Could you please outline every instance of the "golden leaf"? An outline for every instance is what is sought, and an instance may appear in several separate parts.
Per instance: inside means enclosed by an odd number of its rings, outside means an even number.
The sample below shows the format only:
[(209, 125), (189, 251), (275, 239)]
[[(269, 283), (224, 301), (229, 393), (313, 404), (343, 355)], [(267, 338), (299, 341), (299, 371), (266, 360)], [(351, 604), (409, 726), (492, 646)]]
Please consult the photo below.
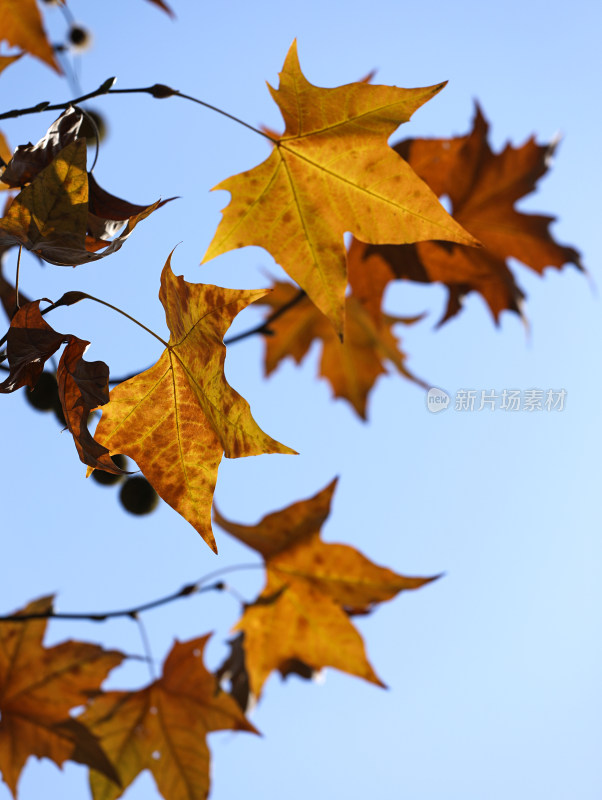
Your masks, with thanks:
[(477, 241), (449, 216), (428, 187), (387, 144), (388, 138), (413, 112), (443, 88), (443, 84), (420, 89), (375, 86), (362, 82), (331, 89), (318, 88), (307, 81), (300, 69), (295, 42), (291, 45), (281, 74), (279, 90), (269, 88), (284, 117), (286, 128), (269, 158), (253, 169), (224, 181), (214, 188), (230, 191), (233, 196), (203, 261), (235, 248), (253, 244), (264, 247), (308, 295), (318, 308), (331, 320), (340, 335), (343, 329), (346, 280), (344, 234), (347, 230), (369, 243), (400, 243), (437, 239), (473, 244)]

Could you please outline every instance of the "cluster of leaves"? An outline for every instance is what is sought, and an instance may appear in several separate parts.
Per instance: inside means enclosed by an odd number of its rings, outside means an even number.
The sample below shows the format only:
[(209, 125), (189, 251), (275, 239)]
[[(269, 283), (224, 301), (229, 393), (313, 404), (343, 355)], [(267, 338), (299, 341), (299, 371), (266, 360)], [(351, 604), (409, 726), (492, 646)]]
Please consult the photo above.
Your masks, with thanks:
[[(104, 619), (110, 616), (137, 616), (145, 607), (111, 615), (54, 614), (51, 598), (41, 598), (16, 613), (0, 619), (0, 772), (15, 797), (20, 774), (29, 756), (46, 757), (61, 765), (67, 758), (90, 767), (90, 784), (94, 800), (117, 798), (142, 770), (150, 770), (164, 798), (195, 800), (207, 797), (209, 786), (209, 757), (205, 735), (213, 730), (230, 729), (257, 732), (243, 714), (253, 700), (259, 699), (267, 677), (274, 671), (308, 678), (323, 667), (331, 666), (383, 686), (367, 658), (362, 639), (351, 620), (354, 615), (369, 613), (373, 607), (396, 596), (399, 592), (419, 588), (437, 577), (406, 577), (373, 563), (355, 549), (341, 544), (325, 544), (320, 537), (321, 528), (328, 516), (336, 480), (315, 496), (267, 516), (255, 526), (239, 525), (215, 514), (220, 525), (234, 537), (260, 553), (265, 563), (266, 585), (255, 601), (244, 607), (229, 657), (214, 675), (207, 671), (200, 660), (207, 636), (174, 645), (165, 662), (161, 678), (137, 691), (103, 692), (100, 686), (109, 671), (128, 655), (73, 640), (47, 649), (42, 643), (47, 617)], [(186, 596), (202, 589), (202, 582), (185, 587), (165, 600)], [(84, 704), (85, 710), (73, 718), (70, 712)], [(222, 589), (221, 583), (208, 588)]]
[[(487, 142), (488, 126), (479, 107), (469, 134), (449, 139), (408, 139), (391, 148), (387, 139), (444, 85), (408, 90), (363, 81), (327, 90), (310, 84), (303, 75), (293, 43), (272, 94), (285, 121), (283, 134), (252, 129), (272, 142), (273, 152), (262, 164), (217, 185), (232, 195), (203, 262), (237, 247), (262, 245), (295, 283), (275, 282), (272, 290), (243, 291), (187, 282), (172, 271), (170, 255), (162, 269), (159, 296), (170, 332), (169, 341), (146, 329), (164, 348), (154, 366), (119, 383), (109, 393), (109, 369), (105, 362), (84, 360), (88, 341), (54, 330), (44, 318), (56, 307), (104, 300), (70, 290), (55, 301), (24, 299), (16, 281), (0, 277), (0, 298), (10, 323), (0, 356), (7, 372), (0, 393), (37, 389), (56, 353), (63, 348), (56, 370), (57, 408), (90, 475), (95, 471), (123, 478), (117, 455), (131, 458), (157, 493), (197, 530), (212, 550), (218, 551), (212, 527), (212, 503), (220, 459), (294, 451), (259, 429), (247, 402), (226, 381), (224, 337), (234, 317), (251, 302), (267, 306), (267, 317), (258, 331), (266, 335), (265, 371), (270, 374), (288, 355), (300, 363), (316, 339), (322, 344), (321, 373), (363, 419), (369, 394), (388, 364), (413, 381), (392, 328), (414, 320), (390, 314), (383, 309), (384, 291), (394, 279), (442, 283), (450, 294), (443, 322), (456, 315), (467, 292), (480, 293), (497, 321), (503, 309), (519, 313), (523, 296), (507, 261), (513, 257), (540, 274), (546, 266), (580, 265), (576, 250), (556, 244), (548, 230), (552, 218), (518, 212), (514, 206), (546, 172), (552, 148), (532, 141), (494, 153)], [(376, 565), (350, 546), (324, 543), (319, 536), (335, 489), (335, 480), (315, 496), (267, 516), (255, 526), (236, 524), (213, 510), (218, 525), (263, 557), (267, 583), (257, 598), (243, 608), (229, 657), (214, 675), (201, 663), (206, 636), (172, 646), (160, 677), (136, 692), (102, 691), (103, 678), (127, 655), (73, 640), (47, 649), (42, 642), (47, 619), (56, 617), (50, 597), (37, 600), (0, 622), (0, 771), (12, 794), (29, 755), (87, 764), (95, 800), (117, 798), (143, 769), (151, 770), (161, 794), (170, 800), (205, 798), (210, 787), (206, 733), (220, 729), (256, 731), (243, 714), (273, 672), (308, 677), (328, 665), (382, 686), (352, 620), (404, 591), (417, 589), (435, 578), (404, 576)], [(0, 250), (3, 257), (26, 249), (49, 264), (75, 266), (103, 259), (120, 249), (136, 227), (168, 201), (136, 206), (101, 189), (88, 166), (80, 98), (65, 106), (41, 105), (0, 114), (0, 119), (50, 109), (63, 110), (41, 141), (10, 150), (0, 133), (0, 183), (9, 197), (0, 224)], [(0, 0), (0, 38), (60, 70), (34, 0)], [(204, 104), (160, 84), (139, 90), (160, 99), (176, 95)], [(111, 79), (83, 99), (116, 92)], [(93, 434), (89, 428), (91, 414), (101, 408), (102, 416)], [(0, 56), (0, 72), (21, 56)], [(200, 582), (174, 595), (179, 598), (200, 589)], [(350, 231), (354, 237), (346, 250), (343, 235)], [(438, 201), (449, 197), (451, 214)]]

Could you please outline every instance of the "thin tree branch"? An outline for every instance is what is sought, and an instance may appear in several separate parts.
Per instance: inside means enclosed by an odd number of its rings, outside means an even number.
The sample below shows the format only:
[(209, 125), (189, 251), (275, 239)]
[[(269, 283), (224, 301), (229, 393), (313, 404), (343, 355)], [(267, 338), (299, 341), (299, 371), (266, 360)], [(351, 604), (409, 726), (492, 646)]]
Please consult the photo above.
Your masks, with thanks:
[(51, 104), (47, 100), (34, 106), (22, 109), (15, 109), (0, 114), (0, 120), (22, 116), (28, 114), (54, 110), (63, 110), (71, 106), (76, 106), (87, 100), (106, 94), (149, 94), (157, 99), (164, 99), (174, 96), (187, 100), (220, 114), (245, 127), (271, 141), (274, 145), (278, 145), (278, 139), (273, 138), (270, 134), (213, 105), (192, 96), (182, 93), (163, 84), (155, 84), (149, 87), (142, 87), (126, 89), (113, 89), (116, 78), (108, 78), (100, 87), (95, 90), (64, 103)]
[(128, 617), (135, 619), (139, 614), (153, 609), (190, 595), (212, 591), (223, 591), (226, 587), (222, 580), (207, 584), (220, 575), (236, 571), (251, 569), (263, 568), (264, 564), (256, 563), (234, 565), (217, 570), (206, 575), (194, 583), (185, 585), (178, 590), (166, 596), (126, 609), (104, 612), (56, 612), (52, 609), (45, 612), (5, 615), (0, 616), (0, 622), (24, 622), (36, 619), (85, 620), (95, 622), (103, 622), (113, 618)]
[(237, 342), (256, 334), (262, 334), (268, 336), (274, 335), (274, 331), (270, 329), (270, 324), (272, 323), (301, 301), (306, 295), (305, 290), (299, 290), (297, 294), (289, 301), (276, 310), (259, 325), (242, 333), (224, 339), (224, 344), (229, 345)]
[(135, 618), (138, 614), (171, 602), (182, 597), (202, 591), (222, 590), (221, 581), (217, 583), (200, 589), (194, 584), (185, 586), (176, 592), (166, 596), (129, 609), (105, 612), (87, 612), (83, 613), (69, 612), (55, 612), (51, 609), (46, 612), (0, 616), (0, 622), (18, 622), (39, 619), (86, 620), (96, 622), (103, 622), (113, 618), (126, 617)]
[(156, 678), (155, 664), (150, 644), (150, 640), (145, 626), (138, 614), (133, 614), (132, 618), (137, 624), (140, 633), (144, 651), (149, 669), (151, 682), (155, 682)]
[[(115, 305), (84, 292), (67, 292), (57, 301), (53, 303), (49, 301), (52, 304), (40, 313), (44, 315), (60, 306), (67, 305), (72, 305), (85, 299), (88, 299), (103, 305), (113, 310), (122, 315), (140, 327), (160, 342), (164, 347), (168, 348), (169, 344), (161, 337), (138, 320)], [(1, 340), (0, 345), (4, 342)]]
[(52, 104), (48, 101), (44, 101), (34, 106), (23, 109), (15, 109), (0, 114), (0, 120), (3, 119), (13, 118), (33, 113), (37, 113), (48, 110), (63, 110), (72, 105), (77, 105), (89, 99), (102, 95), (107, 94), (117, 79), (113, 77), (108, 79), (95, 90), (89, 93), (80, 96), (66, 103)]
[(15, 291), (16, 297), (15, 304), (16, 302), (17, 311), (20, 307), (19, 296), (20, 266), (22, 250), (22, 245), (19, 246), (17, 261), (15, 283)]

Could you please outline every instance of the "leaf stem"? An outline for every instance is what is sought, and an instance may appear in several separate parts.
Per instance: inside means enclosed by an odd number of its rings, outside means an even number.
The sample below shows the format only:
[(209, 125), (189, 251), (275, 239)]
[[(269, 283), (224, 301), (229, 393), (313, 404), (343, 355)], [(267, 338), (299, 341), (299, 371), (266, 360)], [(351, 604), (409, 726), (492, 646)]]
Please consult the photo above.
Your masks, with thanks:
[(145, 626), (142, 620), (136, 612), (130, 616), (137, 624), (140, 634), (147, 662), (149, 669), (151, 682), (155, 682), (156, 678), (155, 665), (150, 644), (150, 640)]
[(215, 106), (192, 96), (180, 92), (162, 84), (155, 84), (149, 87), (141, 87), (125, 89), (113, 89), (116, 78), (110, 78), (95, 90), (64, 103), (51, 104), (45, 101), (34, 106), (22, 109), (15, 109), (0, 114), (0, 120), (43, 111), (62, 110), (72, 105), (78, 105), (85, 101), (101, 95), (112, 94), (149, 94), (158, 99), (164, 99), (174, 96), (190, 101), (222, 115), (269, 140), (274, 144), (278, 145), (278, 140), (266, 132)]
[[(278, 141), (262, 130), (255, 127), (235, 116), (213, 105), (194, 97), (175, 90), (174, 95), (195, 103), (224, 116), (237, 123), (266, 138), (276, 145)], [(109, 93), (116, 93), (121, 90), (113, 90)]]
[[(261, 334), (265, 336), (271, 336), (275, 334), (270, 328), (270, 324), (284, 314), (302, 300), (306, 295), (305, 290), (299, 290), (299, 292), (288, 302), (276, 310), (259, 325), (223, 340), (225, 345), (236, 343), (256, 334)], [(109, 384), (113, 386), (125, 382), (140, 373), (136, 372), (124, 377), (114, 378), (109, 378)]]
[(20, 265), (22, 249), (22, 245), (19, 246), (18, 254), (16, 271), (15, 284), (15, 302), (17, 311), (20, 307), (19, 298), (19, 287), (20, 269)]
[[(288, 302), (277, 309), (260, 324), (240, 333), (224, 339), (224, 344), (229, 345), (243, 340), (257, 334), (261, 334), (265, 336), (271, 336), (274, 332), (270, 329), (270, 325), (302, 300), (306, 295), (305, 290), (299, 290), (297, 294)], [(170, 346), (159, 336), (140, 322), (122, 310), (109, 303), (82, 292), (66, 293), (65, 298), (70, 294), (78, 295), (78, 299), (90, 299), (102, 304), (116, 311), (141, 327), (157, 339), (166, 347)], [(68, 301), (62, 302), (63, 298), (52, 304), (41, 312), (44, 315), (59, 306), (71, 304), (76, 301)], [(109, 384), (115, 386), (128, 380), (140, 372), (136, 372), (123, 377), (109, 379)], [(9, 371), (7, 367), (0, 364), (0, 369)], [(0, 342), (0, 347), (6, 339), (6, 335)], [(5, 358), (5, 354), (0, 354), (0, 359)]]
[(57, 301), (41, 312), (43, 315), (56, 308), (63, 305), (71, 305), (84, 299), (89, 299), (105, 306), (115, 311), (133, 322), (159, 341), (164, 347), (168, 348), (169, 344), (161, 337), (134, 317), (113, 304), (84, 292), (67, 292)]

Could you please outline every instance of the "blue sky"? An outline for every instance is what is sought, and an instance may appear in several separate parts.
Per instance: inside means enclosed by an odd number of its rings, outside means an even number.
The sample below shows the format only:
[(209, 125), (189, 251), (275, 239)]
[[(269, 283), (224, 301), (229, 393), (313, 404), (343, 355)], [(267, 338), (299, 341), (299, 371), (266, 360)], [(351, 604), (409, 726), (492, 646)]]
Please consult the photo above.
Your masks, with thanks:
[[(257, 338), (229, 348), (227, 379), (250, 402), (256, 420), (270, 435), (301, 452), (299, 457), (269, 456), (223, 462), (215, 498), (224, 516), (250, 524), (272, 511), (313, 494), (341, 475), (324, 539), (352, 544), (376, 562), (410, 575), (447, 574), (421, 591), (405, 594), (358, 622), (376, 671), (390, 687), (387, 692), (329, 669), (321, 685), (272, 677), (252, 718), (264, 737), (213, 733), (212, 800), (238, 797), (262, 800), (378, 796), (417, 800), (598, 799), (602, 793), (600, 767), (600, 570), (601, 328), (599, 285), (599, 41), (602, 11), (590, 3), (553, 4), (540, 2), (399, 4), (395, 2), (201, 3), (174, 0), (175, 22), (141, 0), (97, 6), (73, 1), (73, 15), (93, 30), (93, 47), (78, 63), (84, 92), (115, 74), (120, 88), (166, 83), (257, 124), (279, 127), (281, 117), (264, 84), (275, 85), (287, 50), (296, 36), (303, 73), (316, 85), (335, 86), (359, 79), (375, 68), (377, 82), (408, 87), (450, 83), (392, 138), (455, 135), (468, 131), (477, 99), (490, 122), (493, 146), (563, 136), (551, 173), (520, 207), (557, 216), (555, 238), (581, 250), (589, 278), (571, 267), (539, 276), (515, 264), (519, 283), (527, 295), (528, 335), (518, 317), (506, 313), (496, 329), (481, 298), (470, 296), (460, 317), (435, 331), (446, 298), (442, 288), (397, 283), (386, 296), (391, 313), (428, 313), (424, 321), (400, 332), (412, 371), (453, 395), (459, 390), (565, 389), (567, 406), (561, 413), (447, 412), (429, 415), (423, 390), (393, 375), (378, 382), (364, 423), (317, 378), (317, 351), (299, 368), (287, 363), (267, 382), (262, 376), (262, 344)], [(1, 607), (8, 612), (45, 593), (57, 592), (59, 611), (118, 609), (161, 596), (224, 565), (253, 561), (253, 555), (216, 528), (220, 556), (214, 557), (191, 527), (166, 505), (144, 520), (124, 515), (114, 492), (86, 480), (71, 441), (51, 418), (32, 412), (19, 393), (3, 397), (0, 418), (3, 533)], [(94, 174), (104, 188), (135, 203), (180, 196), (141, 225), (118, 255), (72, 271), (23, 259), (22, 288), (30, 296), (55, 298), (68, 289), (84, 290), (117, 304), (162, 334), (166, 324), (157, 296), (161, 268), (176, 243), (172, 268), (188, 280), (242, 288), (266, 286), (266, 271), (280, 275), (269, 254), (248, 247), (199, 267), (229, 196), (210, 187), (267, 157), (266, 141), (226, 119), (182, 101), (125, 96), (94, 101), (111, 126)], [(93, 341), (87, 358), (106, 360), (115, 376), (148, 366), (160, 355), (153, 339), (107, 310), (82, 306), (56, 311), (52, 325)], [(224, 657), (224, 642), (240, 611), (234, 598), (227, 594), (194, 597), (145, 616), (154, 657), (161, 659), (174, 641), (215, 631), (207, 654), (212, 668)], [(30, 58), (1, 76), (5, 109), (71, 97), (67, 83)], [(31, 761), (20, 782), (20, 798), (87, 796), (84, 768)], [(102, 625), (52, 623), (47, 642), (73, 637), (141, 653), (139, 630), (126, 621)], [(54, 117), (43, 114), (6, 122), (2, 128), (12, 145), (40, 138)], [(144, 666), (132, 663), (113, 672), (108, 687), (137, 687), (149, 679)], [(261, 588), (258, 570), (230, 575), (229, 582), (248, 600)], [(156, 797), (151, 777), (145, 774), (126, 793), (127, 800)], [(64, 27), (59, 11), (48, 9), (48, 25), (57, 38)], [(235, 324), (238, 331), (255, 324), (259, 314), (249, 309)]]

